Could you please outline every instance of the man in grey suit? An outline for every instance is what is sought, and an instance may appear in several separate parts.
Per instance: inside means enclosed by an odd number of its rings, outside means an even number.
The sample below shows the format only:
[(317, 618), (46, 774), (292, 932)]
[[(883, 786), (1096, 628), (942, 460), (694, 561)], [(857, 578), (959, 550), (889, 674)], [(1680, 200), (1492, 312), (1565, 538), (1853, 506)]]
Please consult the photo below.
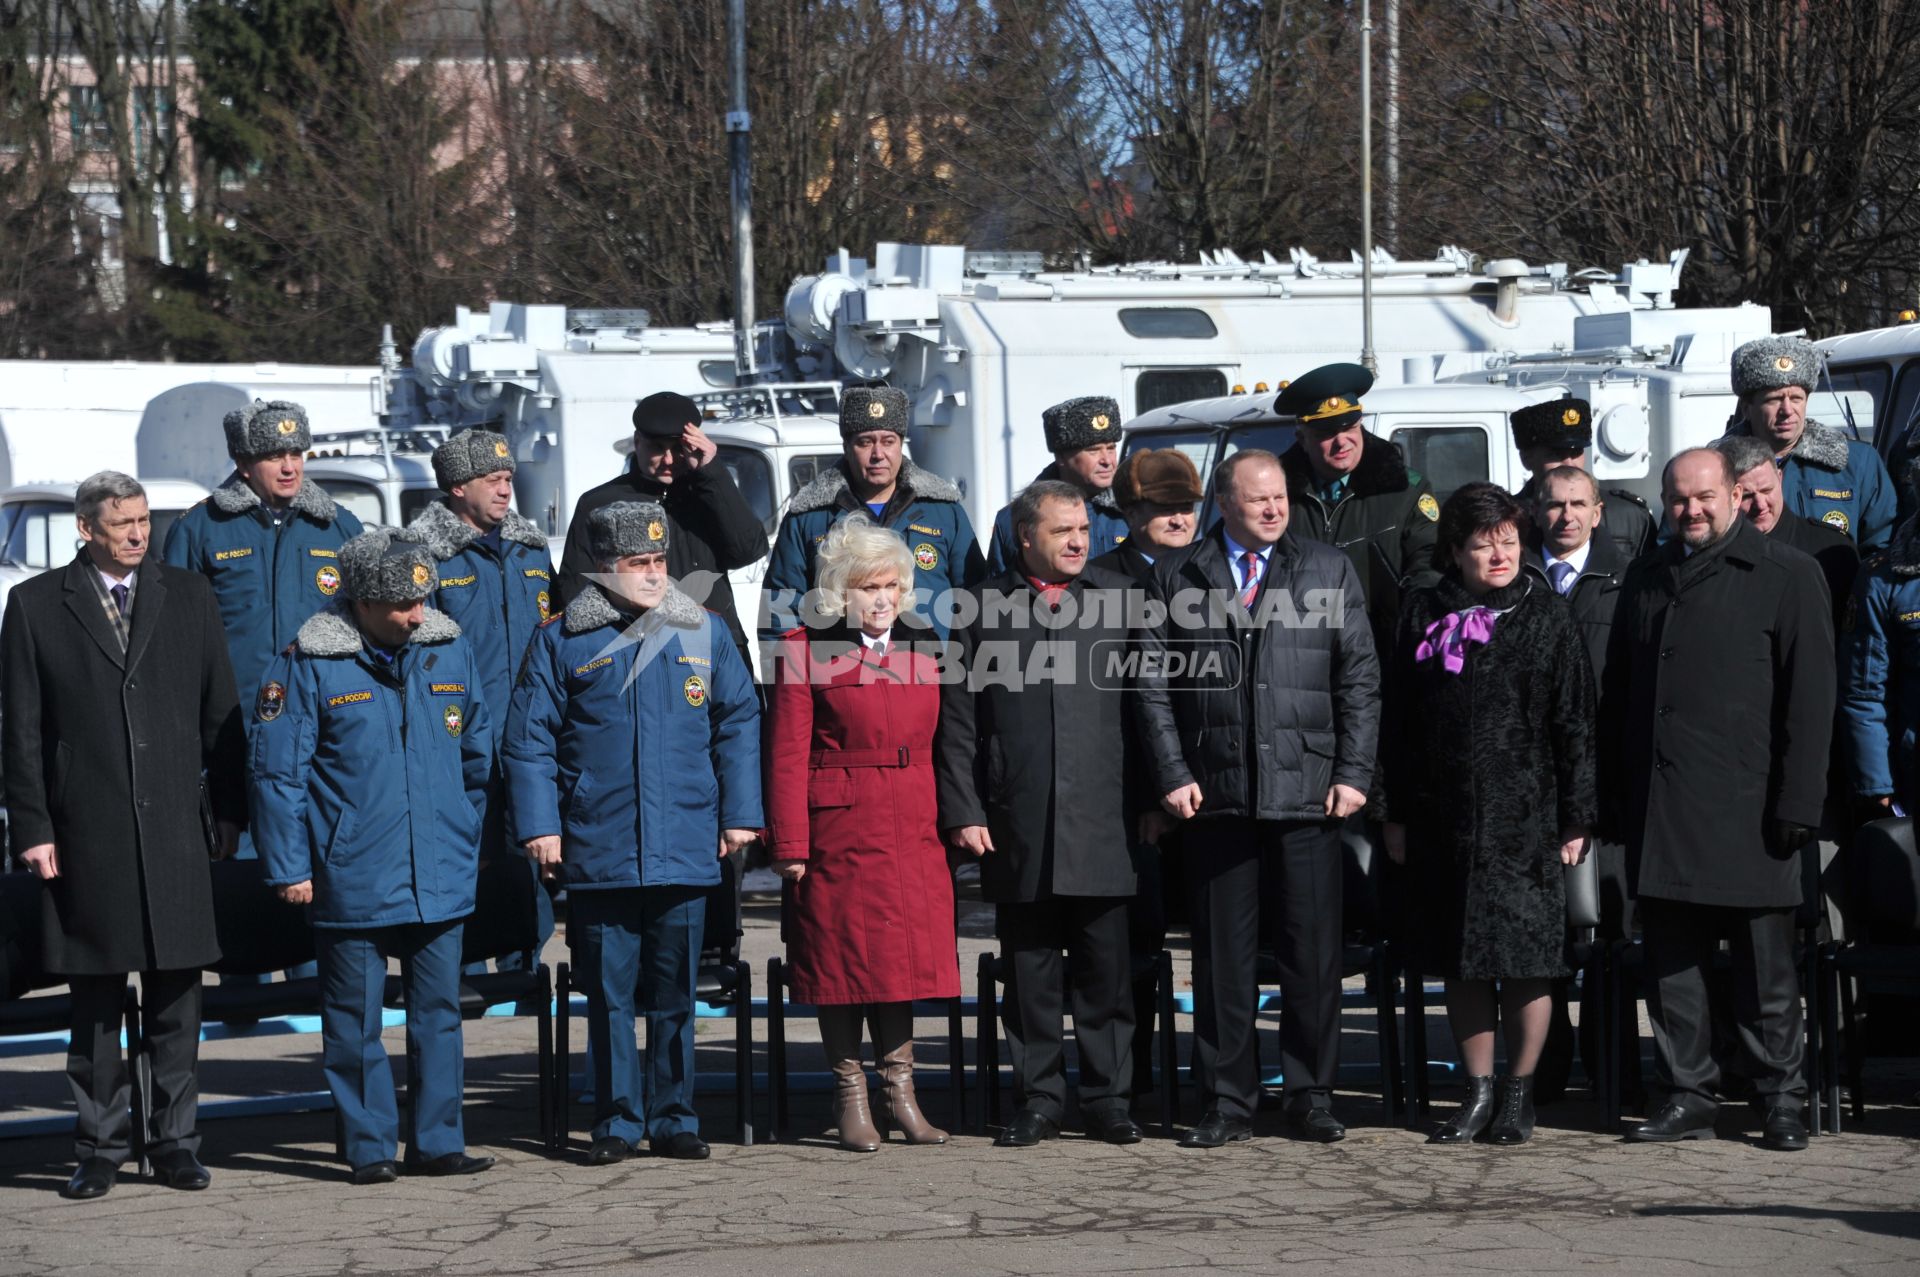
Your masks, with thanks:
[(0, 628), (0, 686), (4, 686), (4, 788), (18, 859), (43, 882), (43, 957), (46, 970), (69, 977), (73, 1011), (67, 1070), (77, 1105), (76, 1170), (62, 1194), (83, 1200), (107, 1194), (132, 1149), (128, 1074), (120, 1049), (120, 1021), (129, 973), (141, 973), (141, 1016), (153, 1063), (151, 1158), (157, 1180), (176, 1189), (204, 1189), (210, 1178), (197, 1159), (196, 1108), (201, 969), (218, 959), (208, 858), (232, 853), (244, 816), (244, 737), (221, 618), (206, 579), (148, 558), (150, 521), (145, 491), (129, 476), (104, 471), (81, 483), (75, 499), (81, 551), (71, 564), (19, 585), (11, 592)]

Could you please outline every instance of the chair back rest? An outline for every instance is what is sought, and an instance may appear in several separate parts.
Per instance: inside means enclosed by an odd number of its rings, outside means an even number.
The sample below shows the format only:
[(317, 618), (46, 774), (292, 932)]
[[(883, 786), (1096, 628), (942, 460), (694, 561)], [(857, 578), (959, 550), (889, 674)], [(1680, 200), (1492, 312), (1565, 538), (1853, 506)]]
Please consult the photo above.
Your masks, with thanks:
[(0, 1001), (7, 1001), (24, 996), (35, 989), (65, 983), (62, 977), (50, 975), (43, 968), (41, 937), (42, 928), (41, 895), (45, 889), (32, 873), (25, 870), (0, 874)]
[(1858, 937), (1871, 943), (1920, 944), (1920, 857), (1917, 853), (1912, 818), (1900, 817), (1871, 822), (1856, 831), (1848, 854), (1853, 860), (1851, 878), (1857, 888), (1855, 926)]
[(1344, 933), (1376, 937), (1382, 933), (1381, 865), (1386, 861), (1384, 848), (1374, 846), (1374, 835), (1379, 826), (1369, 824), (1359, 812), (1343, 823), (1339, 836), (1343, 862), (1342, 900)]
[(741, 899), (744, 853), (721, 859), (721, 882), (708, 889), (705, 901), (704, 935), (700, 964), (731, 965), (739, 960), (744, 935)]
[(284, 903), (265, 882), (265, 864), (257, 859), (239, 860), (227, 859), (210, 864), (215, 927), (221, 958), (209, 969), (228, 974), (267, 974), (315, 960), (316, 948), (308, 907)]
[(473, 964), (510, 955), (528, 953), (538, 945), (537, 893), (543, 890), (531, 860), (514, 850), (481, 859), (477, 873), (474, 911), (466, 921), (462, 939), (462, 963)]

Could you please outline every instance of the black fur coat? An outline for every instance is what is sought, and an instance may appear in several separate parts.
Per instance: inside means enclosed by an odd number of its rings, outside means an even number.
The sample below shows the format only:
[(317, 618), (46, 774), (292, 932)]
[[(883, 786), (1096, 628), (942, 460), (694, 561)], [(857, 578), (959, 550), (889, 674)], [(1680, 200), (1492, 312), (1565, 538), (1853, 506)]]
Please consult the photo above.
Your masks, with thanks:
[[(1524, 574), (1515, 583), (1476, 600), (1453, 576), (1410, 597), (1396, 638), (1382, 735), (1388, 819), (1407, 826), (1413, 951), (1429, 974), (1469, 980), (1563, 976), (1566, 927), (1560, 832), (1575, 825), (1591, 829), (1597, 819), (1594, 680), (1586, 649), (1565, 601)], [(1415, 655), (1429, 625), (1452, 613), (1479, 605), (1505, 611), (1487, 644), (1469, 646), (1461, 672), (1448, 673), (1437, 655), (1421, 662)]]

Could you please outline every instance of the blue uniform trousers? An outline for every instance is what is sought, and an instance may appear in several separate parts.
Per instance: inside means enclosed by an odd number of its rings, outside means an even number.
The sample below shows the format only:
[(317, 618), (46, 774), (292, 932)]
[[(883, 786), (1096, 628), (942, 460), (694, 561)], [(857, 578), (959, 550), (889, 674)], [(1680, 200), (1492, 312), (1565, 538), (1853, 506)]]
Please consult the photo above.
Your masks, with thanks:
[(323, 1066), (344, 1130), (346, 1159), (355, 1168), (395, 1158), (401, 1133), (390, 1061), (381, 1041), (382, 1000), (389, 959), (399, 957), (407, 1016), (407, 1050), (411, 1097), (408, 1145), (409, 1159), (429, 1159), (465, 1150), (463, 1118), (464, 1057), (458, 986), (464, 920), (432, 924), (408, 924), (363, 930), (316, 928), (322, 995)]
[[(694, 996), (698, 959), (703, 944), (706, 888), (693, 885), (571, 890), (569, 940), (588, 1003), (588, 1032), (596, 1115), (592, 1138), (613, 1135), (635, 1145), (643, 1134), (659, 1143), (682, 1131), (698, 1133), (698, 1120), (693, 1107), (695, 1064)], [(646, 1012), (647, 1056), (644, 1081), (634, 1029), (637, 1008)]]

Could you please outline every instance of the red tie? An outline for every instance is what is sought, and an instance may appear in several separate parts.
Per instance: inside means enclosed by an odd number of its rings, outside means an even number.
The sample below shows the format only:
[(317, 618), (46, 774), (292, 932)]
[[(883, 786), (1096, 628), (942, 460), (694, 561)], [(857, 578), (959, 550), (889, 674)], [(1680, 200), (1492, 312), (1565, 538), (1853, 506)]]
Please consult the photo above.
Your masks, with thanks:
[(1242, 565), (1244, 583), (1240, 597), (1240, 601), (1243, 607), (1250, 608), (1258, 592), (1260, 581), (1260, 571), (1261, 561), (1257, 552), (1247, 551), (1243, 553)]

